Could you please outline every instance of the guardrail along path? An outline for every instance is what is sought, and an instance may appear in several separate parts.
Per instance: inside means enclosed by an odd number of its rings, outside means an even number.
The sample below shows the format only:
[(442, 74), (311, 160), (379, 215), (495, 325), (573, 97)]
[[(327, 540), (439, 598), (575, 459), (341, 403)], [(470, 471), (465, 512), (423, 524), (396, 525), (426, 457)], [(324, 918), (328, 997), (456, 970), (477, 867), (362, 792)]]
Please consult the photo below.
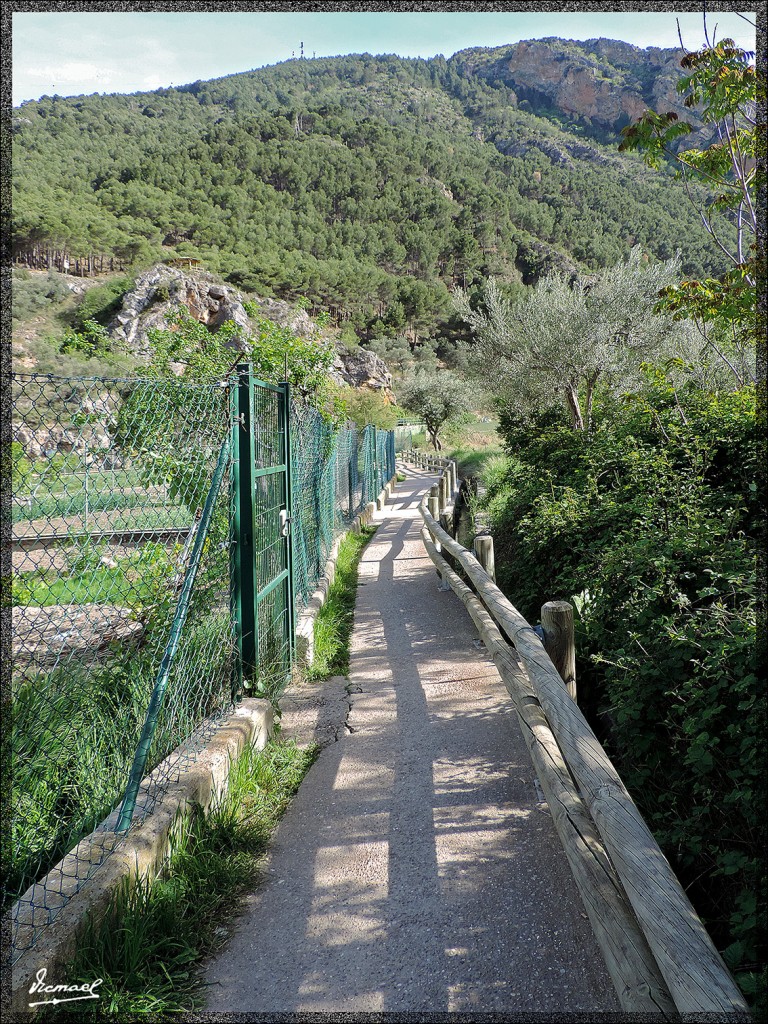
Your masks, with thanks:
[(228, 941), (206, 971), (208, 1012), (542, 1012), (616, 1012), (620, 1007), (534, 773), (509, 697), (461, 602), (443, 589), (421, 542), (418, 503), (435, 476), (411, 470), (377, 520), (380, 527), (363, 555), (352, 643), (350, 712), (340, 740), (324, 748), (288, 811), (274, 839), (266, 881), (245, 902)]

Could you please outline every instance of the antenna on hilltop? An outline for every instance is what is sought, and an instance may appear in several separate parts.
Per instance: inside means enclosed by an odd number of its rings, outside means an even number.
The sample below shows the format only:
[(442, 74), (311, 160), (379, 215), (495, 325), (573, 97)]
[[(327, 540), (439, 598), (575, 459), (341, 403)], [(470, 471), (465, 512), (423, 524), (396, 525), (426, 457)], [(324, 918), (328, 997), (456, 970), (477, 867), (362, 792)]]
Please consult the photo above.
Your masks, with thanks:
[(304, 44), (302, 40), (300, 43), (300, 59), (304, 59)]

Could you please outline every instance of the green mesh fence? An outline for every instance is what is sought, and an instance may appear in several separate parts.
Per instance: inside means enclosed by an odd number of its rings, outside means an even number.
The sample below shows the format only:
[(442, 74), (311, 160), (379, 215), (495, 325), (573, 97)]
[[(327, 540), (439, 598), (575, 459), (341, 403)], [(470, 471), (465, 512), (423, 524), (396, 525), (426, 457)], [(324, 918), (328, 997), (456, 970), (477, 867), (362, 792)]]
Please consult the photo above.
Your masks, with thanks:
[[(11, 725), (3, 737), (12, 777), (12, 823), (3, 840), (2, 908), (11, 920), (11, 960), (33, 945), (47, 925), (122, 840), (121, 828), (141, 822), (204, 746), (222, 714), (232, 709), (241, 694), (234, 604), (237, 534), (232, 487), (238, 476), (236, 379), (224, 384), (191, 385), (175, 379), (70, 379), (37, 375), (12, 376), (12, 571), (13, 665), (10, 693)], [(334, 430), (314, 409), (292, 402), (288, 430), (285, 389), (259, 385), (250, 398), (254, 584), (257, 643), (255, 680), (273, 696), (283, 687), (290, 669), (293, 619), (318, 584), (334, 539), (395, 474), (395, 436), (375, 428)], [(99, 857), (78, 855), (77, 841), (95, 830), (103, 834)], [(290, 563), (286, 561), (280, 514), (288, 505), (292, 481)]]
[(371, 425), (359, 430), (353, 425), (337, 431), (312, 408), (294, 402), (291, 409), (293, 498), (292, 526), (293, 568), (297, 611), (306, 605), (323, 573), (334, 539), (348, 528), (354, 519), (378, 494), (395, 473), (394, 437), (391, 431), (378, 430)]
[[(13, 957), (24, 951), (98, 865), (67, 857), (63, 871), (46, 876), (44, 892), (29, 888), (111, 813), (123, 794), (165, 648), (223, 438), (229, 436), (228, 390), (219, 386), (193, 386), (176, 381), (79, 379), (19, 375), (13, 378), (13, 528), (11, 726), (4, 739), (11, 767), (12, 813), (3, 860), (3, 909), (11, 907)], [(134, 822), (150, 812), (159, 794), (182, 772), (217, 715), (233, 706), (232, 633), (229, 610), (229, 498), (226, 485), (215, 502), (184, 630), (180, 636), (145, 765), (150, 774), (139, 796)], [(106, 820), (104, 857), (120, 840), (107, 838), (115, 822)]]

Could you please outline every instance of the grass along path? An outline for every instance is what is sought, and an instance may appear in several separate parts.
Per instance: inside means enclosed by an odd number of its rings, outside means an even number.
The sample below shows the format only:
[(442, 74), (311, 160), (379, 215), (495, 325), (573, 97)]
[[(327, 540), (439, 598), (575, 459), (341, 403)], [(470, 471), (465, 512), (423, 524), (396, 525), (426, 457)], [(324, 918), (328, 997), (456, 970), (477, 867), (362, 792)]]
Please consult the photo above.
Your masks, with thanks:
[[(45, 1020), (107, 1020), (178, 1019), (178, 1015), (198, 1009), (202, 1004), (198, 966), (227, 939), (227, 929), (221, 925), (241, 895), (257, 885), (271, 835), (319, 750), (315, 743), (304, 749), (291, 742), (273, 742), (261, 753), (249, 747), (231, 769), (229, 790), (211, 810), (195, 812), (175, 844), (163, 873), (152, 882), (132, 880), (117, 893), (102, 924), (87, 929), (66, 979), (66, 984), (85, 984), (102, 977), (98, 1002), (65, 1004), (43, 1012)], [(349, 533), (340, 545), (334, 582), (315, 623), (315, 663), (306, 676), (311, 682), (348, 672), (350, 635), (352, 630), (360, 557), (377, 527), (364, 527), (360, 534)]]
[(353, 623), (357, 588), (357, 578), (358, 566), (364, 549), (376, 531), (375, 527), (362, 527), (360, 534), (349, 532), (340, 544), (334, 581), (329, 589), (328, 596), (316, 619), (314, 628), (315, 650), (313, 665), (306, 673), (308, 681), (320, 681), (335, 675), (346, 675), (349, 668), (349, 646)]
[(229, 791), (207, 812), (197, 809), (175, 842), (163, 874), (151, 882), (130, 880), (117, 892), (101, 925), (87, 928), (66, 978), (66, 984), (87, 984), (101, 977), (98, 1002), (65, 1004), (42, 1012), (45, 1020), (77, 1019), (82, 1020), (117, 1019), (121, 1021), (173, 1018), (200, 1007), (202, 1001), (196, 966), (226, 940), (227, 930), (220, 925), (238, 898), (257, 882), (270, 837), (316, 755), (316, 748), (303, 750), (291, 743), (272, 742), (261, 752), (248, 746), (231, 768)]

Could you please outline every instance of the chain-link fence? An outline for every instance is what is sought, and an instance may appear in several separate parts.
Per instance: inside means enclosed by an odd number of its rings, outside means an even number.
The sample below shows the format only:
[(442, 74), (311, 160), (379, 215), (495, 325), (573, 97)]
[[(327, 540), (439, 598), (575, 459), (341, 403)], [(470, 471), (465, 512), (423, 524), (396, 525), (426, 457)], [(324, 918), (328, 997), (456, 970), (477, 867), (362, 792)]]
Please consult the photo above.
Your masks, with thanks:
[(395, 447), (396, 452), (400, 453), (411, 449), (414, 445), (416, 436), (425, 433), (425, 426), (423, 422), (417, 421), (398, 420), (393, 430)]
[[(99, 859), (62, 858), (96, 827), (104, 831), (101, 861), (119, 844), (122, 831), (146, 818), (158, 798), (196, 756), (222, 715), (240, 699), (232, 599), (232, 383), (192, 385), (177, 379), (69, 379), (37, 375), (13, 375), (12, 574), (13, 665), (10, 691), (11, 721), (3, 740), (11, 769), (12, 822), (4, 837), (2, 887), (3, 911), (11, 916), (12, 960), (26, 950), (99, 865)], [(291, 544), (295, 577), (294, 606), (301, 608), (315, 588), (334, 540), (394, 474), (394, 436), (374, 428), (336, 430), (315, 410), (294, 402), (291, 411), (293, 499)], [(264, 512), (278, 514), (280, 501), (265, 501)], [(266, 429), (258, 402), (254, 412), (261, 434)], [(260, 643), (266, 643), (271, 630), (260, 622)], [(271, 602), (265, 601), (258, 615), (270, 617)], [(264, 552), (274, 543), (272, 523)], [(60, 860), (65, 870), (50, 871)]]
[(379, 430), (370, 424), (361, 430), (352, 425), (337, 431), (312, 408), (294, 402), (292, 407), (293, 497), (293, 565), (297, 611), (306, 606), (323, 572), (335, 537), (345, 531), (369, 502), (374, 501), (384, 486), (395, 474), (394, 438), (391, 431)]
[[(210, 512), (206, 541), (195, 542), (223, 440), (230, 436), (227, 388), (184, 384), (180, 381), (77, 379), (18, 375), (13, 378), (12, 505), (12, 579), (13, 665), (11, 683), (11, 725), (6, 735), (12, 778), (12, 817), (3, 858), (3, 905), (14, 904), (14, 926), (26, 919), (25, 904), (40, 904), (41, 893), (27, 890), (112, 811), (123, 794), (161, 669), (165, 665), (164, 694), (145, 753), (142, 775), (160, 765), (140, 795), (133, 821), (140, 820), (204, 739), (194, 730), (233, 705), (228, 553), (229, 526), (228, 473)], [(74, 863), (71, 877), (48, 878), (43, 902), (52, 914), (95, 868)], [(191, 613), (177, 634), (173, 659), (167, 649), (195, 547), (197, 584), (187, 597)], [(17, 931), (14, 954), (33, 943), (47, 916), (38, 913), (33, 924)]]

